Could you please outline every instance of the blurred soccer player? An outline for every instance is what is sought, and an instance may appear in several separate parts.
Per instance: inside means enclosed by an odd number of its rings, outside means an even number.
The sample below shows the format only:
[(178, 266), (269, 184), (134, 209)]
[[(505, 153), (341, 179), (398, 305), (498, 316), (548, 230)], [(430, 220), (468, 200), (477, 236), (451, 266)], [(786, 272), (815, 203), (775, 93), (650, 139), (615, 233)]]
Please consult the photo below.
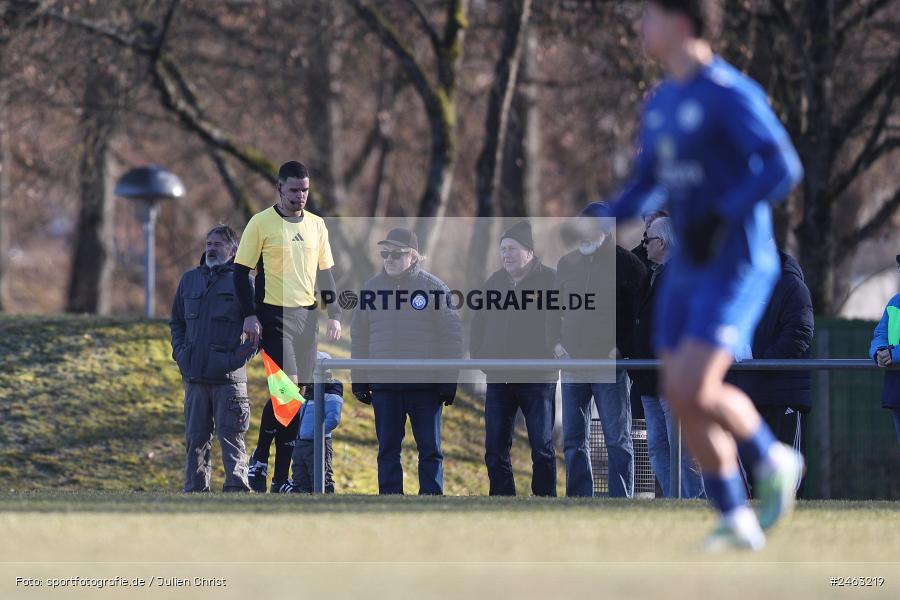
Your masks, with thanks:
[[(736, 548), (759, 549), (766, 543), (763, 532), (792, 509), (796, 484), (803, 471), (802, 458), (788, 447), (777, 442), (743, 391), (722, 382), (737, 349), (748, 345), (779, 273), (778, 255), (772, 240), (771, 205), (788, 194), (802, 176), (802, 167), (788, 137), (758, 85), (713, 53), (707, 40), (719, 16), (718, 2), (699, 0), (647, 0), (640, 27), (646, 54), (662, 64), (667, 78), (651, 93), (644, 106), (638, 153), (632, 177), (610, 209), (594, 203), (596, 216), (630, 217), (650, 209), (646, 199), (659, 196), (650, 192), (661, 188), (680, 243), (670, 261), (669, 275), (659, 293), (653, 342), (663, 361), (663, 393), (680, 419), (688, 445), (701, 464), (706, 491), (722, 519), (706, 541), (707, 550)], [(759, 515), (749, 508), (738, 472), (737, 450), (751, 462), (758, 483)]]

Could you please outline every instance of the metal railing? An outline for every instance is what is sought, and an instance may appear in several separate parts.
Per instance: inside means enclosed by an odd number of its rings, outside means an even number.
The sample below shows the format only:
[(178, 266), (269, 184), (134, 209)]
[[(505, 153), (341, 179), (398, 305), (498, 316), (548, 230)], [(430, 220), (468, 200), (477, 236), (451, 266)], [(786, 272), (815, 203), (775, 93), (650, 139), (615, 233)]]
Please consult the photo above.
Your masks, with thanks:
[[(325, 416), (323, 383), (327, 369), (362, 369), (380, 371), (419, 371), (447, 369), (452, 370), (563, 370), (570, 371), (608, 369), (613, 373), (616, 369), (637, 370), (659, 370), (662, 364), (660, 360), (652, 359), (601, 360), (569, 359), (562, 360), (546, 359), (526, 360), (522, 359), (347, 359), (325, 358), (317, 360), (314, 373), (315, 393), (314, 415), (315, 419), (314, 438), (314, 474), (313, 493), (324, 493), (325, 438), (324, 427)], [(742, 371), (761, 371), (850, 370), (881, 370), (871, 359), (754, 359), (735, 363), (731, 366), (731, 370)], [(680, 485), (681, 439), (679, 426), (675, 450), (671, 456), (673, 491), (679, 498), (681, 489)]]

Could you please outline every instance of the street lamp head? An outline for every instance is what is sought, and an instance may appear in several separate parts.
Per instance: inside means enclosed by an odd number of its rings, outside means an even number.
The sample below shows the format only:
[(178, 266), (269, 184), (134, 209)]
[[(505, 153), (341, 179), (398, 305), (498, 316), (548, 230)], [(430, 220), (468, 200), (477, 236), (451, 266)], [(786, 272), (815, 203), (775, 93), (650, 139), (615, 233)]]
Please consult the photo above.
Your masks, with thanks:
[(114, 194), (122, 198), (147, 201), (153, 201), (165, 199), (175, 199), (183, 197), (185, 189), (181, 181), (176, 175), (162, 167), (155, 165), (148, 165), (129, 170), (119, 179), (115, 187)]

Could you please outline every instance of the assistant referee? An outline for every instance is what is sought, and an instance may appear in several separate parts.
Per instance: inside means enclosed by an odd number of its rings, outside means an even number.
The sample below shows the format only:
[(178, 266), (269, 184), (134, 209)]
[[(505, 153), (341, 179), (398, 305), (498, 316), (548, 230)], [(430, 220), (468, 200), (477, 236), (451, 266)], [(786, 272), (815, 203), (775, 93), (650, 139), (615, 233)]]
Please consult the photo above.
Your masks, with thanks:
[[(244, 231), (234, 261), (235, 287), (244, 317), (243, 330), (248, 339), (261, 347), (305, 393), (306, 385), (312, 380), (317, 348), (317, 317), (316, 288), (334, 293), (333, 259), (326, 226), (322, 218), (305, 210), (310, 188), (309, 172), (301, 162), (289, 161), (280, 167), (276, 188), (280, 201), (251, 218)], [(274, 437), (277, 446), (272, 486), (272, 492), (290, 492), (288, 478), (292, 446), (299, 424), (296, 417), (286, 428), (276, 421), (270, 399), (263, 411), (259, 441), (250, 463), (248, 478), (253, 489), (265, 492), (269, 448)], [(327, 338), (337, 341), (341, 338), (340, 308), (335, 302), (328, 305)], [(248, 273), (255, 267), (256, 271), (256, 304)]]

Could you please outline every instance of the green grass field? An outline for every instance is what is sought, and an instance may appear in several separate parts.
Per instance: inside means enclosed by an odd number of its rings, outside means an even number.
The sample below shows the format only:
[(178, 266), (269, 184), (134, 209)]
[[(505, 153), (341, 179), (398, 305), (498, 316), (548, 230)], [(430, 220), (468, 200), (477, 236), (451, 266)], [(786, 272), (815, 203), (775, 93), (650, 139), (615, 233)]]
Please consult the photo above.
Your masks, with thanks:
[[(131, 597), (142, 593), (159, 597), (253, 597), (266, 590), (266, 597), (415, 598), (535, 597), (744, 598), (898, 597), (900, 586), (900, 505), (887, 502), (807, 502), (770, 536), (769, 546), (761, 553), (708, 556), (698, 552), (697, 543), (713, 524), (712, 513), (700, 502), (460, 497), (429, 498), (344, 495), (326, 497), (206, 495), (201, 497), (162, 493), (94, 492), (0, 493), (0, 543), (1, 597)], [(222, 577), (230, 581), (227, 588), (127, 590), (56, 589), (15, 587), (15, 577), (76, 577)], [(830, 577), (885, 577), (884, 586), (875, 588), (831, 588)]]
[[(0, 317), (0, 575), (0, 598), (316, 598), (691, 598), (743, 598), (900, 597), (900, 502), (802, 502), (796, 515), (772, 535), (768, 547), (759, 554), (710, 557), (697, 552), (698, 543), (713, 525), (713, 514), (700, 502), (488, 498), (483, 459), (483, 415), (477, 400), (463, 393), (445, 413), (443, 428), (447, 498), (376, 497), (376, 447), (371, 410), (347, 395), (343, 421), (335, 436), (335, 472), (339, 494), (333, 497), (180, 495), (183, 451), (180, 377), (169, 355), (168, 328), (164, 322), (86, 317)], [(155, 584), (140, 589), (75, 587), (49, 589), (49, 578), (82, 577), (226, 578), (227, 587), (163, 587)], [(247, 440), (253, 445), (266, 392), (262, 367), (257, 360), (250, 366), (251, 428)], [(527, 491), (529, 455), (522, 432), (515, 439), (513, 458), (520, 490)], [(830, 577), (885, 577), (882, 588), (831, 588)], [(415, 492), (415, 452), (410, 434), (403, 452), (409, 492)], [(43, 587), (16, 585), (16, 577), (41, 578)], [(214, 456), (214, 487), (223, 481), (218, 456)], [(347, 346), (325, 346), (334, 356), (347, 356)], [(564, 487), (564, 470), (560, 464), (559, 490)]]

